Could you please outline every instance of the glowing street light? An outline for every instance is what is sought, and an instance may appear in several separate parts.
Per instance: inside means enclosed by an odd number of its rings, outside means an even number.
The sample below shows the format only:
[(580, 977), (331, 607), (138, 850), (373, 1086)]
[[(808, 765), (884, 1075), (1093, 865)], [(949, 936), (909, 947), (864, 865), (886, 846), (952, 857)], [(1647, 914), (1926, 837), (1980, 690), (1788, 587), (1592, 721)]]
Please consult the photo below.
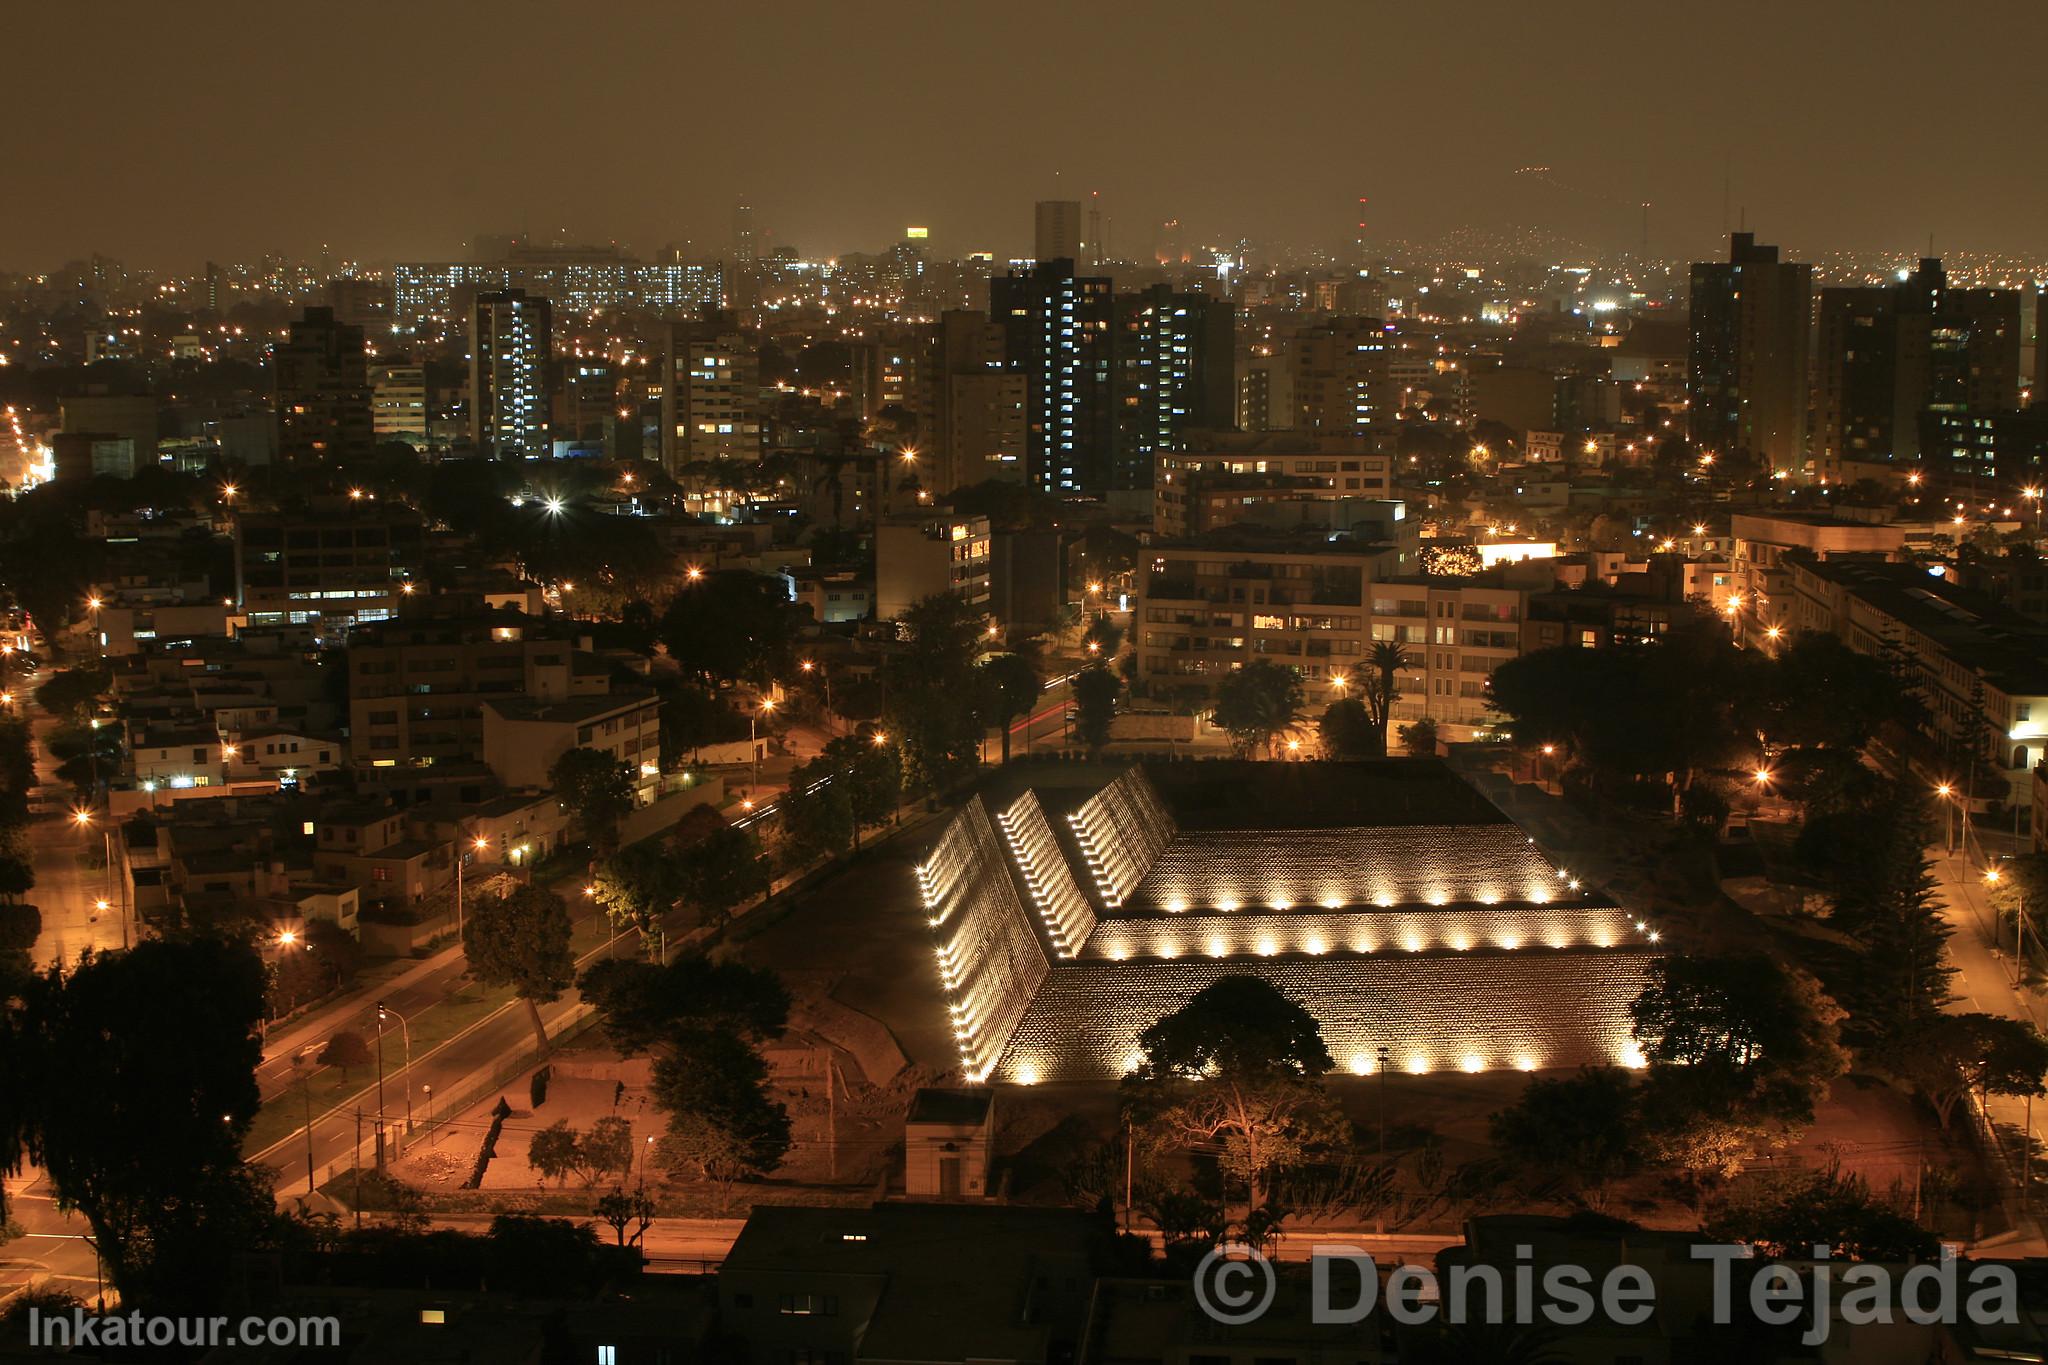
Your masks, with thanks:
[(289, 929), (281, 929), (277, 936), (277, 944), (283, 948), (288, 948), (296, 944), (298, 937), (296, 931)]
[(686, 568), (685, 576), (687, 580), (694, 583), (700, 581), (704, 575), (702, 568), (696, 565), (691, 565)]

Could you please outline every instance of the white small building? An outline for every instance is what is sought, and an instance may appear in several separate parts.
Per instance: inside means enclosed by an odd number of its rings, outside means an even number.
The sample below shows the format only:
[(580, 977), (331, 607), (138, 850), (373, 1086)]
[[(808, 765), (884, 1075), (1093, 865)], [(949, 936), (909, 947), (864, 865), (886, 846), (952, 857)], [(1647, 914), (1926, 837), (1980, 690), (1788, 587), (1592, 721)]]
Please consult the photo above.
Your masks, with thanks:
[(994, 1123), (994, 1091), (927, 1088), (917, 1090), (905, 1121), (906, 1195), (911, 1198), (985, 1198), (989, 1193), (988, 1180)]

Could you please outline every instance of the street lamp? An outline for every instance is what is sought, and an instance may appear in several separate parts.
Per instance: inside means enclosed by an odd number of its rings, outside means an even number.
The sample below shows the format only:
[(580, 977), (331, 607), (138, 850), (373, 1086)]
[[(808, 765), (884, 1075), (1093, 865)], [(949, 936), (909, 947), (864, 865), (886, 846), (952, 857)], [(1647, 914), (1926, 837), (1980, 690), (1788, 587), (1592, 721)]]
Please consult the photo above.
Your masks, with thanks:
[(774, 698), (761, 698), (757, 712), (749, 715), (750, 737), (750, 752), (753, 764), (751, 785), (756, 789), (759, 785), (760, 755), (757, 739), (756, 723), (759, 717), (772, 714), (776, 704)]
[(1954, 787), (1949, 782), (1942, 782), (1934, 788), (1935, 794), (1943, 800), (1945, 805), (1945, 852), (1952, 856), (1954, 852)]
[(406, 1094), (406, 1132), (408, 1136), (414, 1127), (409, 1086), (410, 1051), (409, 1032), (409, 1021), (405, 1015), (388, 1007), (381, 999), (376, 1004), (381, 1037), (381, 1027), (387, 1014), (397, 1018), (401, 1025), (405, 1057), (404, 1067), (401, 1074), (401, 1085)]
[[(455, 858), (456, 868), (456, 885), (455, 906), (458, 924), (458, 944), (463, 940), (463, 890), (464, 868), (468, 858), (467, 853), (457, 849)], [(489, 847), (489, 839), (479, 833), (471, 843), (472, 849), (480, 853)]]

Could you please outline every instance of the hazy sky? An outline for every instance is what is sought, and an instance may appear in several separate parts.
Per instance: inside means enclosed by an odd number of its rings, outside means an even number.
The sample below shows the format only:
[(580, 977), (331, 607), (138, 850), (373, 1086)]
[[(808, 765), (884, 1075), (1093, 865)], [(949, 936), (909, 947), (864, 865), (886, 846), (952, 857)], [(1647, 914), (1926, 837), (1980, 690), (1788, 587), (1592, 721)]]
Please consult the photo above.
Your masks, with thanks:
[(1381, 0), (910, 2), (903, 0), (589, 0), (0, 3), (7, 76), (0, 83), (0, 269), (45, 269), (95, 250), (168, 271), (320, 246), (374, 262), (453, 256), (473, 233), (555, 229), (650, 250), (685, 239), (716, 256), (729, 240), (735, 199), (751, 198), (760, 228), (810, 254), (881, 249), (917, 222), (941, 250), (1029, 254), (1032, 200), (1100, 192), (1118, 254), (1149, 251), (1158, 220), (1178, 214), (1193, 239), (1334, 243), (1349, 236), (1360, 194), (1375, 234), (1424, 238), (1455, 228), (1537, 227), (1609, 247), (1634, 243), (1649, 199), (1652, 249), (1678, 256), (1713, 251), (1723, 226), (1724, 174), (1752, 229), (1805, 254), (1829, 248), (1987, 250), (2048, 258), (2048, 185), (2041, 149), (2048, 5), (2036, 0), (1857, 0), (1385, 3)]

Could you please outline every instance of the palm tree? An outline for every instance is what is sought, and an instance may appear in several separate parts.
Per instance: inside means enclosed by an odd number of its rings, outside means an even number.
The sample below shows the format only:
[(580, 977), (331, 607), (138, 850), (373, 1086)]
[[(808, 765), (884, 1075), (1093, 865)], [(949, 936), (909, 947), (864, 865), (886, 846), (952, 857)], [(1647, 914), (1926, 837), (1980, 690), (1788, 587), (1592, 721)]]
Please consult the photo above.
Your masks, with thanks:
[(1411, 665), (1411, 659), (1400, 645), (1390, 641), (1374, 643), (1368, 659), (1369, 674), (1361, 690), (1370, 718), (1380, 733), (1383, 753), (1385, 751), (1392, 706), (1400, 694), (1398, 672)]

